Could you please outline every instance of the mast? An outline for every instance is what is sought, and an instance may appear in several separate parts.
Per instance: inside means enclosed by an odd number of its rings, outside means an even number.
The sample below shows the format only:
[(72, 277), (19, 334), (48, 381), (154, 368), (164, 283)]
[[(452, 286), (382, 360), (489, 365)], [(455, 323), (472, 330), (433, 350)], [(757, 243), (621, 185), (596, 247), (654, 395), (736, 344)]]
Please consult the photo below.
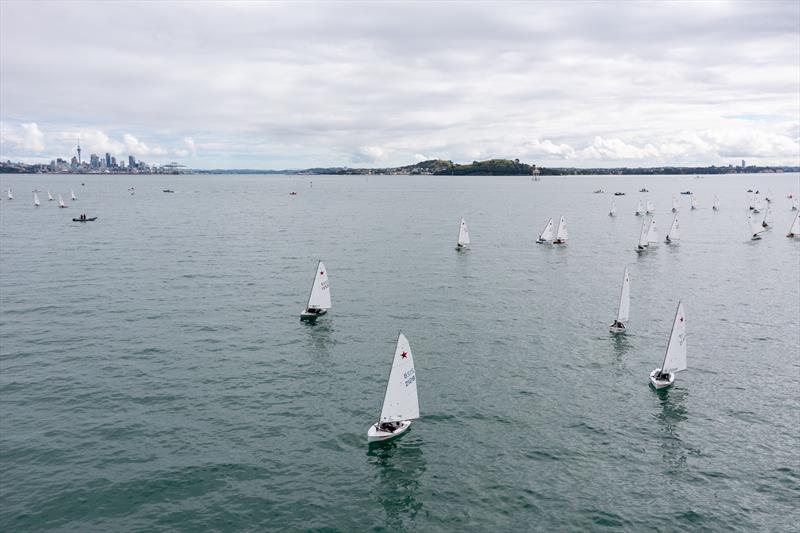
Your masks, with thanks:
[(677, 319), (681, 304), (680, 300), (676, 308), (675, 317), (673, 320), (673, 325), (670, 331), (670, 335), (661, 368), (661, 374), (664, 375), (664, 369), (669, 351), (670, 346), (672, 337), (672, 333), (675, 327), (675, 323)]

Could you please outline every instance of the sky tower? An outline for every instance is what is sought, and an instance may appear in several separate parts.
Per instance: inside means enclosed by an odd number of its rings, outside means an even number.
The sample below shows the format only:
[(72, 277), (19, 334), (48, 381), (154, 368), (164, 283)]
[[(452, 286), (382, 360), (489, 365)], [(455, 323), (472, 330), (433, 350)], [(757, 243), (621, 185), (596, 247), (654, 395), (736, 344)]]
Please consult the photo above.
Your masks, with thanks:
[(78, 159), (78, 163), (80, 166), (81, 162), (81, 154), (80, 139), (78, 138), (77, 151)]

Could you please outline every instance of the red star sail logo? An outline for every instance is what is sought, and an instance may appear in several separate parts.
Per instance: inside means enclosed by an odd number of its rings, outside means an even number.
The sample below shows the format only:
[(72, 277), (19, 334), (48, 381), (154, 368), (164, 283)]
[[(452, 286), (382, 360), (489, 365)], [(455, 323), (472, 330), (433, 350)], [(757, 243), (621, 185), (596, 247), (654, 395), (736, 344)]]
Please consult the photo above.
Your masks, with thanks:
[(402, 351), (400, 355), (403, 359), (407, 358), (407, 353), (406, 351)]

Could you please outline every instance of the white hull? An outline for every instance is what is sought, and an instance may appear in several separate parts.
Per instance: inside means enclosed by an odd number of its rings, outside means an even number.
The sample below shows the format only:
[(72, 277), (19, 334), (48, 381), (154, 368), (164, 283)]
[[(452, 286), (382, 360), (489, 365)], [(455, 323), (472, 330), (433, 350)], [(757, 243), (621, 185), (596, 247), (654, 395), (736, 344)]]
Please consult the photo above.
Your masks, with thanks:
[(318, 313), (312, 313), (307, 309), (300, 313), (300, 320), (307, 320), (312, 321), (321, 316), (327, 314), (327, 310), (322, 310)]
[(400, 421), (400, 427), (393, 432), (382, 431), (377, 428), (378, 424), (373, 424), (368, 430), (367, 436), (369, 442), (385, 441), (399, 436), (405, 433), (410, 427), (412, 421)]
[(622, 333), (626, 332), (626, 327), (622, 327), (614, 326), (613, 325), (609, 327), (609, 331), (612, 333)]
[(463, 251), (468, 249), (468, 246), (459, 244), (456, 245), (455, 250), (459, 251)]
[(649, 377), (651, 385), (656, 389), (661, 389), (670, 386), (674, 383), (675, 379), (675, 373), (668, 373), (668, 380), (659, 380), (655, 378), (656, 374), (662, 369), (658, 368), (651, 372)]
[(554, 239), (553, 244), (566, 245), (566, 241), (564, 240), (555, 240)]
[(548, 241), (540, 238), (535, 242), (538, 244), (545, 244), (550, 242)]
[(762, 237), (758, 234), (756, 234), (751, 237), (751, 240), (761, 240)]

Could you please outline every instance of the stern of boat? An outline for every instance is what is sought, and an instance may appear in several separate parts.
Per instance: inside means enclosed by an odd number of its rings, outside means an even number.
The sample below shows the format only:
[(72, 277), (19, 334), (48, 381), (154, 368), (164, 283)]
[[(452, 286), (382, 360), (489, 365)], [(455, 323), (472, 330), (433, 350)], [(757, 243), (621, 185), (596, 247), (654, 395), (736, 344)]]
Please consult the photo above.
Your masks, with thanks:
[(656, 390), (662, 389), (670, 386), (674, 383), (675, 379), (675, 373), (668, 373), (668, 380), (659, 380), (654, 376), (662, 370), (659, 367), (651, 372), (649, 377), (650, 383)]
[(397, 437), (405, 433), (410, 427), (412, 421), (400, 421), (400, 427), (393, 432), (382, 431), (378, 429), (378, 423), (373, 424), (368, 430), (367, 435), (369, 443), (384, 441)]

